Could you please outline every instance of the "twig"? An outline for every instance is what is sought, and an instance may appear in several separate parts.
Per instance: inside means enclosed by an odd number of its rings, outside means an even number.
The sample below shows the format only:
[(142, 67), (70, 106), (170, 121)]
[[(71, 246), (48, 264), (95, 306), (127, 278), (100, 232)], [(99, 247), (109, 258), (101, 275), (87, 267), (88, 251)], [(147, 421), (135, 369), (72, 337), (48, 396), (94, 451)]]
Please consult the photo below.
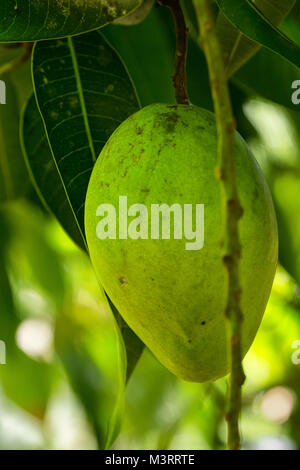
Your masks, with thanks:
[(187, 84), (186, 63), (188, 47), (188, 32), (182, 8), (179, 0), (158, 0), (157, 4), (166, 6), (170, 8), (173, 14), (175, 24), (176, 38), (176, 46), (175, 69), (173, 80), (175, 90), (176, 100), (178, 104), (185, 104), (189, 106), (190, 102), (187, 90)]
[(0, 67), (0, 77), (6, 73), (7, 73), (16, 69), (26, 63), (29, 58), (30, 58), (33, 47), (33, 43), (24, 43), (25, 51), (22, 55), (17, 57), (17, 58), (10, 62), (6, 63)]
[(223, 260), (227, 270), (228, 288), (228, 294), (225, 314), (229, 332), (231, 371), (226, 418), (228, 426), (228, 436), (227, 445), (228, 449), (235, 450), (240, 448), (239, 418), (241, 409), (241, 388), (245, 379), (242, 363), (241, 339), (243, 316), (241, 308), (241, 288), (239, 278), (239, 261), (241, 257), (241, 249), (239, 235), (238, 224), (243, 212), (238, 196), (234, 153), (235, 149), (234, 133), (236, 125), (234, 120), (223, 58), (215, 27), (215, 20), (211, 5), (211, 0), (193, 0), (198, 19), (201, 36), (198, 40), (202, 43), (208, 64), (211, 87), (214, 103), (218, 135), (218, 156), (219, 162), (216, 174), (221, 183), (224, 215), (224, 253)]

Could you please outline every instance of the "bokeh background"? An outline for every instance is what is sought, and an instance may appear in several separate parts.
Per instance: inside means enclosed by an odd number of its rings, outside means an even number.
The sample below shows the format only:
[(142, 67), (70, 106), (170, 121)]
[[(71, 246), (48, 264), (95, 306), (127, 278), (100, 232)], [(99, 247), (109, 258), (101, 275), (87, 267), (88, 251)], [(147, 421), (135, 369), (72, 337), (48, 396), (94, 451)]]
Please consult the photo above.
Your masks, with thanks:
[[(53, 216), (44, 209), (29, 181), (26, 169), (19, 163), (17, 170), (23, 174), (23, 183), (15, 188), (16, 200), (1, 203), (0, 216), (0, 339), (6, 342), (6, 365), (0, 365), (0, 449), (97, 449), (107, 429), (108, 419), (118, 397), (118, 340), (113, 317), (98, 284), (88, 257), (67, 236)], [(300, 162), (299, 111), (286, 101), (291, 94), (291, 77), (300, 79), (292, 73), (287, 62), (263, 50), (254, 60), (254, 64), (232, 80), (231, 91), (239, 129), (252, 149), (268, 180), (273, 196), (278, 218), (280, 238), (280, 260), (272, 292), (262, 324), (254, 343), (244, 361), (247, 378), (243, 396), (242, 434), (244, 449), (300, 449), (300, 248)], [(143, 354), (127, 386), (124, 419), (121, 432), (114, 445), (115, 449), (222, 449), (225, 445), (224, 409), (227, 386), (226, 378), (213, 383), (198, 384), (183, 382), (170, 374), (147, 349)], [(136, 84), (143, 104), (159, 101), (174, 101), (171, 82), (174, 42), (172, 27), (168, 13), (155, 10), (142, 24), (129, 28), (113, 25), (102, 30), (122, 55)], [(190, 94), (194, 103), (211, 108), (203, 57), (191, 39), (188, 71)], [(31, 89), (29, 66), (25, 66), (5, 78), (17, 111), (21, 108)], [(0, 106), (0, 162), (4, 173), (3, 163), (6, 152), (4, 136), (8, 130), (16, 136), (14, 155), (21, 154), (18, 136), (18, 114)], [(299, 10), (283, 26), (295, 40), (300, 41)], [(19, 51), (0, 47), (0, 64), (14, 57)], [(265, 74), (267, 65), (269, 71), (268, 80)], [(256, 80), (251, 79), (251, 71)]]

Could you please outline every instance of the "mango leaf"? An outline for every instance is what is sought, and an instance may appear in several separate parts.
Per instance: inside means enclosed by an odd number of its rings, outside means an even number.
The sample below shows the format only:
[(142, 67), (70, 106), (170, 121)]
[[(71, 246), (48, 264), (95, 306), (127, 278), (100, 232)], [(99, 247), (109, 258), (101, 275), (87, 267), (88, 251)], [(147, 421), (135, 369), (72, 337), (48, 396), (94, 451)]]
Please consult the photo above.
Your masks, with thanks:
[[(41, 116), (37, 110), (34, 98), (30, 99), (24, 112), (22, 125), (23, 143), (28, 166), (39, 193), (66, 230), (81, 246), (85, 248), (84, 225), (84, 206), (88, 182), (94, 164), (103, 146), (116, 127), (131, 114), (139, 109), (139, 101), (134, 87), (126, 69), (120, 58), (98, 31), (79, 37), (56, 41), (42, 42), (36, 46), (33, 59), (33, 75), (36, 96)], [(129, 368), (124, 363), (123, 354), (120, 358), (120, 368), (126, 368), (128, 378), (144, 346), (132, 331), (131, 334), (124, 336), (124, 340)], [(120, 321), (119, 313), (114, 308), (114, 313), (118, 322)], [(121, 388), (122, 396), (125, 385), (124, 378)]]
[(284, 268), (294, 277), (298, 284), (300, 283), (300, 265), (299, 244), (300, 224), (297, 215), (300, 209), (300, 194), (299, 189), (300, 185), (299, 172), (295, 169), (287, 169), (283, 167), (278, 168), (274, 165), (271, 169), (269, 181), (278, 221), (279, 243), (279, 259)]
[(4, 77), (6, 88), (6, 104), (0, 104), (0, 204), (6, 202), (11, 201), (25, 194), (29, 186), (29, 182), (20, 144), (18, 137), (19, 133), (19, 106), (17, 98), (17, 91), (9, 73)]
[(118, 24), (122, 24), (126, 26), (129, 26), (137, 24), (143, 21), (147, 16), (154, 5), (154, 0), (142, 0), (142, 3), (139, 8), (138, 8), (128, 15), (124, 17), (119, 18), (114, 21), (114, 23)]
[[(171, 78), (174, 72), (175, 38), (173, 20), (172, 15), (168, 8), (153, 8), (147, 18), (140, 24), (129, 27), (114, 25), (108, 25), (105, 29), (105, 35), (122, 56), (132, 76), (143, 106), (156, 102), (175, 103), (175, 94)], [(203, 52), (190, 37), (187, 64), (188, 88), (192, 103), (209, 109), (213, 109), (206, 62)], [(143, 60), (146, 55), (148, 60)], [(154, 49), (156, 53), (152, 54)]]
[(108, 23), (129, 13), (135, 9), (141, 4), (141, 0), (43, 0), (20, 0), (16, 1), (8, 0), (1, 0), (0, 7), (0, 42), (24, 42), (65, 37), (81, 34), (101, 27)]
[(7, 257), (8, 244), (10, 240), (12, 229), (10, 226), (6, 212), (2, 210), (0, 213), (0, 339), (5, 342), (6, 348), (6, 365), (0, 365), (0, 380), (3, 390), (8, 398), (30, 413), (39, 418), (43, 418), (52, 389), (53, 381), (55, 377), (55, 372), (54, 367), (41, 361), (37, 361), (31, 358), (18, 348), (15, 340), (16, 332), (21, 320), (15, 305), (10, 281), (8, 276)]
[(61, 40), (40, 42), (35, 46), (33, 58), (33, 75), (36, 98), (43, 120), (52, 155), (64, 189), (70, 207), (78, 224), (78, 228), (84, 238), (84, 207), (87, 187), (92, 169), (101, 150), (109, 137), (118, 125), (130, 115), (139, 109), (139, 102), (132, 83), (125, 67), (116, 53), (107, 43), (102, 35), (98, 31), (83, 36)]
[(10, 239), (10, 246), (11, 250), (10, 263), (14, 273), (14, 278), (21, 282), (25, 278), (27, 282), (35, 289), (40, 292), (45, 300), (50, 300), (52, 304), (58, 307), (62, 302), (66, 294), (66, 290), (65, 273), (59, 256), (49, 241), (46, 230), (47, 228), (47, 219), (44, 213), (28, 202), (22, 201), (22, 204), (15, 204), (9, 207), (9, 213), (8, 217), (12, 231)]
[[(233, 25), (242, 33), (250, 39), (270, 49), (280, 55), (294, 64), (298, 67), (300, 67), (300, 47), (283, 34), (257, 7), (251, 0), (217, 0), (217, 3), (222, 12)], [(294, 5), (287, 2), (287, 6), (291, 7)], [(239, 46), (237, 41), (235, 47)]]

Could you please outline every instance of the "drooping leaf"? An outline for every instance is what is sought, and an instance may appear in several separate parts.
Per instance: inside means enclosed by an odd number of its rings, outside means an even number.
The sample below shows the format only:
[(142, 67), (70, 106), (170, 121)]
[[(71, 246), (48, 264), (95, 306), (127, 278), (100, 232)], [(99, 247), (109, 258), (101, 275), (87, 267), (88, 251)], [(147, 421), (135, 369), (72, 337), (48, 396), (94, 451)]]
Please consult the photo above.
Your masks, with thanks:
[[(274, 52), (280, 55), (300, 68), (300, 47), (283, 34), (268, 18), (251, 0), (217, 0), (218, 5), (225, 16), (238, 30), (241, 33), (251, 40), (270, 49)], [(279, 6), (280, 15), (277, 9), (277, 14), (273, 16), (273, 21), (275, 22), (283, 18), (290, 10), (294, 3), (289, 1), (285, 2), (285, 8)], [(230, 50), (231, 58), (236, 52), (236, 50), (239, 46), (239, 41), (244, 37), (240, 35), (233, 41), (233, 46)], [(278, 1), (273, 5), (274, 9), (280, 5)], [(222, 33), (221, 38), (225, 40), (226, 35)], [(269, 8), (265, 13), (270, 15)]]
[(139, 8), (138, 8), (128, 15), (122, 17), (115, 20), (114, 23), (119, 24), (121, 24), (127, 26), (131, 26), (139, 23), (143, 21), (147, 16), (151, 10), (151, 9), (154, 5), (154, 0), (142, 0), (142, 2)]
[(19, 115), (20, 115), (16, 89), (9, 73), (4, 77), (6, 100), (6, 104), (0, 104), (0, 204), (6, 202), (14, 200), (25, 194), (29, 186), (29, 181), (27, 172), (23, 158), (19, 138)]
[(199, 31), (199, 27), (193, 1), (187, 0), (182, 0), (181, 3), (183, 10), (185, 18), (186, 23), (189, 30), (189, 33), (196, 42), (198, 39)]
[(9, 219), (12, 232), (10, 239), (12, 253), (10, 257), (10, 263), (14, 272), (14, 276), (19, 278), (21, 283), (23, 278), (42, 294), (44, 298), (48, 298), (53, 305), (59, 306), (63, 300), (66, 293), (66, 285), (64, 271), (62, 267), (60, 258), (49, 241), (46, 235), (47, 219), (43, 213), (33, 205), (22, 200), (22, 204), (15, 204), (9, 208)]
[(2, 210), (0, 213), (0, 321), (0, 339), (5, 342), (6, 348), (6, 365), (0, 365), (0, 379), (1, 385), (7, 397), (28, 412), (39, 418), (43, 418), (52, 389), (54, 374), (54, 367), (44, 362), (35, 360), (26, 355), (23, 351), (19, 349), (16, 343), (16, 332), (21, 320), (14, 301), (10, 280), (8, 276), (7, 257), (8, 246), (13, 229), (10, 225), (6, 212)]
[(261, 96), (276, 103), (295, 109), (297, 109), (291, 98), (293, 93), (292, 84), (299, 76), (299, 69), (295, 66), (271, 51), (265, 48), (263, 48), (252, 58), (232, 77), (232, 81), (239, 87), (252, 94)]
[[(174, 90), (172, 83), (172, 77), (174, 64), (175, 44), (174, 27), (172, 23), (171, 15), (167, 8), (162, 7), (158, 8), (153, 8), (148, 16), (142, 23), (129, 27), (118, 25), (108, 25), (105, 29), (105, 35), (112, 44), (118, 51), (125, 62), (132, 77), (136, 87), (143, 106), (156, 102), (175, 102)], [(166, 27), (166, 21), (168, 21), (168, 27)], [(146, 56), (149, 60), (144, 60)]]
[(297, 0), (295, 5), (291, 12), (282, 24), (280, 29), (289, 37), (295, 42), (299, 45), (300, 45), (300, 37), (299, 33), (300, 23), (300, 4), (299, 0)]
[(0, 7), (0, 42), (26, 42), (47, 39), (66, 37), (80, 34), (97, 29), (114, 20), (127, 14), (135, 9), (141, 4), (141, 0), (28, 0), (1, 0)]
[[(36, 186), (41, 196), (69, 234), (80, 246), (85, 247), (84, 226), (84, 205), (88, 182), (94, 164), (103, 146), (116, 127), (131, 114), (139, 109), (139, 101), (125, 66), (118, 55), (98, 31), (78, 37), (40, 43), (36, 46), (33, 61), (33, 74), (36, 96), (40, 113), (37, 110), (34, 98), (30, 100), (24, 112), (22, 129), (24, 149), (26, 154), (27, 163)], [(123, 368), (127, 369), (127, 364), (133, 364), (141, 354), (143, 345), (132, 331), (130, 336), (122, 338), (125, 344), (127, 358), (124, 365), (124, 355), (120, 355), (120, 373), (123, 379)], [(124, 395), (125, 378), (120, 388), (120, 394)], [(118, 322), (120, 314), (113, 309)]]
[(32, 181), (39, 196), (44, 204), (56, 217), (64, 229), (78, 246), (84, 250), (86, 249), (86, 245), (69, 203), (62, 181), (57, 170), (45, 132), (42, 119), (36, 104), (34, 95), (32, 95), (29, 100), (23, 112), (21, 123), (21, 136), (24, 156)]
[[(30, 56), (28, 59), (22, 66), (19, 66), (10, 73), (10, 78), (13, 83), (15, 88), (17, 92), (17, 97), (19, 105), (20, 113), (23, 108), (25, 103), (33, 91), (32, 81), (31, 74), (31, 69)], [(24, 51), (20, 54), (24, 57)]]
[(139, 103), (132, 83), (125, 67), (117, 54), (108, 44), (98, 31), (82, 36), (55, 41), (40, 42), (35, 47), (33, 59), (33, 75), (36, 98), (43, 120), (52, 155), (69, 204), (84, 238), (84, 207), (87, 188), (91, 172), (98, 156), (105, 143), (117, 126), (131, 114), (139, 109)]

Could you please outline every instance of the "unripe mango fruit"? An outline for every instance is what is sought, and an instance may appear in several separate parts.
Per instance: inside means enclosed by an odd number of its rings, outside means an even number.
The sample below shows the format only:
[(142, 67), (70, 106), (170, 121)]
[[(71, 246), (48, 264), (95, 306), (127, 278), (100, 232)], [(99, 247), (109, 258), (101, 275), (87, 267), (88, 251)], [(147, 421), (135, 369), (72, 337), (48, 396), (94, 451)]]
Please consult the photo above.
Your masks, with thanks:
[[(92, 173), (87, 194), (85, 214), (86, 235), (91, 259), (101, 283), (120, 313), (128, 324), (161, 362), (176, 375), (186, 380), (200, 382), (214, 380), (227, 374), (229, 370), (229, 350), (224, 311), (227, 297), (227, 275), (223, 259), (223, 205), (220, 181), (216, 178), (217, 154), (217, 134), (214, 114), (195, 106), (155, 104), (146, 107), (130, 117), (117, 128), (103, 149)], [(269, 297), (277, 263), (278, 241), (276, 218), (269, 190), (260, 168), (240, 135), (236, 132), (236, 166), (239, 195), (244, 212), (239, 224), (242, 253), (240, 265), (240, 278), (242, 289), (241, 303), (244, 316), (242, 343), (243, 355), (247, 352), (257, 332)], [(149, 216), (149, 237), (134, 239), (119, 234), (119, 196), (126, 196), (128, 207), (134, 204), (143, 204), (151, 215), (151, 204), (180, 204), (184, 209), (184, 204), (204, 204), (204, 246), (200, 249), (186, 249), (187, 238), (175, 239), (171, 235), (170, 239), (151, 239), (151, 217)], [(116, 227), (116, 238), (99, 239), (99, 221), (103, 221), (98, 208), (100, 204), (112, 204), (116, 210), (116, 226), (110, 224), (111, 234)], [(128, 219), (128, 225), (136, 218), (131, 215)]]

